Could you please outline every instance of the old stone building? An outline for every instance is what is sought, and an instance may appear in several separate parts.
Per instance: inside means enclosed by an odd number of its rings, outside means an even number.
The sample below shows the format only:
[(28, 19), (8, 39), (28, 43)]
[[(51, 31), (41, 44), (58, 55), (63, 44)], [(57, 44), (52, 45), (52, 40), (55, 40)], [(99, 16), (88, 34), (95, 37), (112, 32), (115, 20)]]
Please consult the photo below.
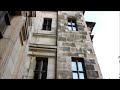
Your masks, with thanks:
[(0, 11), (0, 78), (3, 79), (102, 79), (102, 75), (100, 69), (94, 50), (92, 43), (93, 34), (92, 36), (91, 33), (94, 27), (95, 23), (96, 22), (91, 22), (85, 21), (84, 16), (84, 11)]

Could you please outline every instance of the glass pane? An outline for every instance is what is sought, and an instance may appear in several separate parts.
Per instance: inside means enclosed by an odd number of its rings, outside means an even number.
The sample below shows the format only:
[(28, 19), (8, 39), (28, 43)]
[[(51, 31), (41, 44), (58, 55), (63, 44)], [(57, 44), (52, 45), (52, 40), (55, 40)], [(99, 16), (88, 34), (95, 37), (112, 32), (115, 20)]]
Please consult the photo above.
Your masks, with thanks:
[(42, 71), (43, 71), (47, 72), (48, 62), (48, 60), (43, 60), (43, 64)]
[(36, 62), (36, 66), (35, 70), (39, 70), (40, 72), (41, 66), (41, 62)]
[(72, 30), (71, 26), (68, 26), (68, 30), (72, 31), (70, 30)]
[(48, 24), (47, 23), (47, 19), (44, 19), (44, 25)]
[(51, 30), (51, 26), (47, 26), (47, 30)]
[(43, 26), (43, 30), (46, 30), (46, 27), (48, 26), (44, 25)]
[(48, 25), (52, 26), (51, 25), (52, 19), (48, 19)]
[(72, 25), (75, 26), (75, 24), (76, 23), (72, 22)]
[(76, 27), (73, 27), (73, 31), (76, 31)]
[(34, 79), (39, 79), (40, 73), (41, 72), (34, 72)]
[(71, 25), (71, 22), (68, 22), (68, 25)]
[(84, 77), (84, 73), (79, 73), (80, 80), (81, 79), (86, 79)]
[(43, 72), (41, 78), (42, 79), (46, 79), (47, 77), (47, 72)]
[(78, 62), (78, 67), (79, 71), (83, 71), (82, 63), (80, 62)]
[(72, 62), (72, 71), (77, 71), (76, 62)]
[(73, 79), (78, 79), (78, 77), (77, 73), (73, 73)]

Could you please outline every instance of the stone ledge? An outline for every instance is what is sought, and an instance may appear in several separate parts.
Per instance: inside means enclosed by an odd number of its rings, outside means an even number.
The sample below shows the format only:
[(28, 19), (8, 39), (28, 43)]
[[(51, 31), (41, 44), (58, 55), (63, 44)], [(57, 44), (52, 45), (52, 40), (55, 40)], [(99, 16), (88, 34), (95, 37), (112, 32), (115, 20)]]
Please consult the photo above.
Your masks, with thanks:
[(29, 47), (29, 50), (32, 51), (56, 51), (56, 49), (51, 49), (41, 48)]
[(30, 43), (29, 46), (29, 47), (42, 48), (46, 48), (53, 49), (51, 48), (56, 49), (57, 47), (58, 46), (51, 45), (39, 44)]
[(28, 54), (29, 56), (38, 57), (55, 57), (57, 55), (44, 55), (38, 54), (40, 55), (36, 54)]
[(33, 36), (40, 36), (53, 37), (58, 37), (54, 34), (50, 34), (38, 33), (33, 33)]

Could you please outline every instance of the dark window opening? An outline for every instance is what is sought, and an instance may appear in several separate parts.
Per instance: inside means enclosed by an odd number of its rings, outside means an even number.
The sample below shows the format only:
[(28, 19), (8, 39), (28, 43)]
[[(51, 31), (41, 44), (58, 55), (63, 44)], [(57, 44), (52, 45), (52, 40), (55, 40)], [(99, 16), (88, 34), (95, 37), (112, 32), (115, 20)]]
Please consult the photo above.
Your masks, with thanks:
[(9, 14), (13, 16), (20, 15), (21, 15), (21, 11), (8, 11)]
[(9, 17), (10, 22), (11, 21), (14, 15), (13, 15), (11, 11), (8, 11)]
[(8, 24), (9, 25), (10, 25), (9, 16), (7, 12), (5, 11), (0, 11), (0, 39), (3, 38), (3, 34), (4, 34)]
[(90, 35), (91, 41), (93, 42), (94, 35)]
[(22, 43), (28, 39), (27, 30), (25, 26), (26, 25), (23, 25), (20, 32), (20, 41), (22, 46), (24, 44)]
[(69, 18), (68, 21), (68, 30), (71, 31), (77, 31), (76, 19)]
[(86, 75), (85, 67), (84, 63), (84, 59), (82, 58), (72, 58), (72, 69), (73, 79), (86, 79), (87, 78)]
[(9, 17), (7, 13), (6, 13), (4, 18), (5, 18), (6, 25), (10, 25)]
[(27, 16), (27, 11), (26, 13), (26, 18)]
[(43, 30), (47, 30), (50, 31), (51, 29), (52, 18), (44, 18), (43, 29)]
[(48, 59), (47, 58), (43, 58), (37, 57), (36, 60), (36, 65), (34, 73), (34, 79), (46, 79), (47, 77), (47, 73)]
[(29, 11), (29, 17), (32, 17), (32, 11)]
[(0, 39), (4, 37), (3, 36), (1, 32), (0, 33)]
[(26, 30), (24, 26), (23, 26), (21, 31), (22, 31), (23, 40), (25, 41), (26, 39)]
[(25, 26), (24, 30), (25, 28), (25, 35), (26, 39), (25, 40), (29, 38), (29, 35), (28, 24), (29, 23), (28, 20), (30, 18), (26, 17)]
[(14, 16), (21, 15), (21, 11), (8, 11), (9, 15), (9, 16), (10, 22)]
[(23, 39), (21, 31), (19, 34), (21, 45), (23, 45)]

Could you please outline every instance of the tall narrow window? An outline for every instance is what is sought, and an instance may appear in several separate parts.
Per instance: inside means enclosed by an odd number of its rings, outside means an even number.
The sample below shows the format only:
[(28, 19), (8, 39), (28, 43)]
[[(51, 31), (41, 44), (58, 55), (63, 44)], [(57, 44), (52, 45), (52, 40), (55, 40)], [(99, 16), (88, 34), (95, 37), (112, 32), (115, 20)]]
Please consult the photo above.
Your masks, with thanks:
[(22, 26), (22, 30), (21, 31), (23, 39), (24, 42), (26, 39), (26, 30), (24, 26)]
[(86, 79), (86, 75), (84, 63), (84, 59), (82, 58), (72, 58), (72, 67), (73, 79)]
[(21, 31), (20, 32), (19, 34), (21, 45), (23, 45), (23, 39)]
[(43, 29), (43, 30), (47, 30), (50, 31), (51, 29), (52, 18), (44, 18)]
[(47, 73), (48, 59), (47, 58), (43, 58), (37, 57), (36, 60), (36, 67), (34, 73), (34, 79), (46, 79), (47, 77)]
[(7, 25), (11, 25), (10, 24), (8, 13), (6, 13), (4, 19), (5, 17), (5, 21)]
[(27, 36), (25, 26), (23, 25), (21, 30), (19, 34), (20, 38), (21, 45), (23, 45), (23, 43), (26, 39), (27, 41)]
[(76, 20), (71, 18), (68, 18), (68, 30), (71, 31), (77, 31), (77, 29)]

